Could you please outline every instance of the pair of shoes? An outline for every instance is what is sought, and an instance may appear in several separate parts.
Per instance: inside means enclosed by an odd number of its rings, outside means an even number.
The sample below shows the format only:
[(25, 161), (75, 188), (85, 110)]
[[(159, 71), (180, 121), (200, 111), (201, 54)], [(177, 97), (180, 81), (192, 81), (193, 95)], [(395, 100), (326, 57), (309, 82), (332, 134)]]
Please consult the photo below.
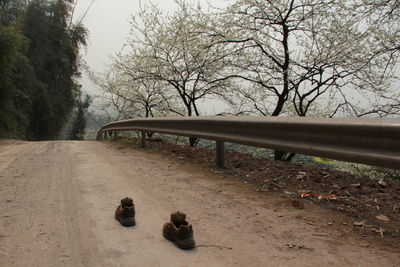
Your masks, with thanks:
[[(178, 211), (176, 213), (172, 213), (170, 222), (165, 223), (163, 227), (163, 236), (167, 239), (175, 243), (179, 248), (186, 249), (195, 248), (195, 241), (193, 235), (193, 230), (192, 226), (186, 220), (186, 214)], [(123, 226), (133, 226), (136, 224), (135, 219), (135, 209), (132, 198), (127, 197), (122, 199), (120, 204), (117, 208), (115, 212), (115, 219), (119, 221)]]
[(192, 226), (186, 220), (186, 214), (178, 211), (176, 213), (172, 213), (170, 222), (165, 223), (163, 227), (163, 236), (167, 239), (175, 243), (179, 247), (183, 249), (189, 249), (195, 247), (195, 241), (193, 235), (193, 230)]
[(123, 226), (133, 226), (136, 224), (135, 217), (135, 209), (132, 198), (127, 197), (123, 199), (122, 199), (120, 204), (117, 208), (115, 212), (115, 219), (119, 221)]

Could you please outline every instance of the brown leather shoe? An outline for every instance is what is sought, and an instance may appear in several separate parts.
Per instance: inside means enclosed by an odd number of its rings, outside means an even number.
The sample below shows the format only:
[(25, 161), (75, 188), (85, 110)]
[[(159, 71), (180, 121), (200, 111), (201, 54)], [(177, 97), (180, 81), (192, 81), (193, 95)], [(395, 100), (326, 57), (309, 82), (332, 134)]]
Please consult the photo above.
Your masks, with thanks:
[(189, 249), (195, 247), (195, 241), (193, 237), (193, 231), (192, 226), (186, 220), (186, 214), (178, 212), (171, 214), (171, 220), (169, 223), (165, 223), (163, 229), (163, 236), (167, 239), (175, 243), (179, 247), (183, 249)]
[(119, 221), (123, 226), (133, 226), (136, 224), (135, 219), (135, 210), (132, 198), (126, 197), (127, 198), (122, 199), (120, 204), (117, 208), (115, 212), (115, 219)]

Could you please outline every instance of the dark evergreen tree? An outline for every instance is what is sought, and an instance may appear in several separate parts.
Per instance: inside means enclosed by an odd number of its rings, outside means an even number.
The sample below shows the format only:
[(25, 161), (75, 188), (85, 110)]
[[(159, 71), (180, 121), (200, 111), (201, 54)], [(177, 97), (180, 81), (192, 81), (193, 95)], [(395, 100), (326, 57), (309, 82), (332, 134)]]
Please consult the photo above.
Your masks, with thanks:
[(36, 140), (55, 139), (66, 122), (73, 108), (79, 102), (80, 94), (80, 87), (76, 81), (79, 76), (79, 47), (86, 44), (87, 31), (81, 24), (75, 25), (70, 23), (71, 19), (72, 7), (71, 1), (59, 0), (33, 0), (28, 2), (24, 0), (0, 0), (0, 137), (21, 138)]
[(28, 60), (25, 55), (27, 44), (26, 38), (22, 35), (22, 22), (24, 11), (24, 1), (16, 0), (0, 0), (0, 137), (10, 137), (25, 138), (29, 127), (29, 119), (27, 115), (31, 107), (31, 93), (29, 89), (35, 87), (40, 87), (41, 85), (37, 80), (35, 76)]
[(42, 0), (34, 0), (28, 5), (26, 16), (24, 32), (29, 41), (29, 48), (28, 57), (35, 71), (36, 77), (45, 85), (44, 89), (39, 87), (33, 100), (33, 106), (30, 119), (33, 138), (38, 140), (51, 139), (56, 139), (67, 120), (69, 115), (80, 96), (80, 88), (75, 79), (80, 75), (78, 70), (79, 64), (78, 58), (80, 44), (85, 44), (86, 34), (86, 30), (81, 26), (69, 26), (67, 22), (69, 17), (69, 9), (68, 3), (60, 0), (50, 2)]
[(87, 117), (86, 117), (88, 109), (92, 101), (89, 95), (87, 94), (86, 93), (85, 97), (82, 102), (78, 105), (74, 119), (72, 124), (72, 128), (68, 139), (73, 140), (83, 140), (85, 132)]

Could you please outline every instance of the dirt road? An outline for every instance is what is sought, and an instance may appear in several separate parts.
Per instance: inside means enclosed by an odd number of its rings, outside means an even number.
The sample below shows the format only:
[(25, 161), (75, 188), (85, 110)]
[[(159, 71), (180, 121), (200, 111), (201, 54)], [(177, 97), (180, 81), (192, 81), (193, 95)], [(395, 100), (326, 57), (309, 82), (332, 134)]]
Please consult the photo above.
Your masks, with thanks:
[[(116, 149), (112, 144), (96, 142), (27, 142), (3, 141), (0, 145), (0, 266), (379, 266), (400, 266), (400, 257), (398, 251), (365, 241), (340, 227), (344, 219), (336, 213), (313, 206), (300, 211), (288, 205), (285, 197), (272, 193), (268, 194), (255, 192), (252, 186), (221, 175), (166, 159), (159, 155), (139, 150)], [(182, 251), (163, 238), (161, 232), (164, 222), (169, 221), (169, 214), (177, 210), (188, 213), (188, 221), (192, 223), (198, 247), (190, 251)], [(135, 200), (137, 225), (131, 228), (122, 228), (113, 216), (120, 199), (129, 195)]]

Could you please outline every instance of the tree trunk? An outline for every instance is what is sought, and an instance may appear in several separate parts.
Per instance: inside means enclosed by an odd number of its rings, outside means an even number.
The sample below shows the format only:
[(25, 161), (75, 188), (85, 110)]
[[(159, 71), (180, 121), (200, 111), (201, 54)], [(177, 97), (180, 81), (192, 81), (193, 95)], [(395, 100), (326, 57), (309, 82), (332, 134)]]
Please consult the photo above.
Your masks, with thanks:
[(199, 140), (199, 138), (193, 137), (189, 137), (189, 144), (191, 147), (195, 147), (197, 144)]

